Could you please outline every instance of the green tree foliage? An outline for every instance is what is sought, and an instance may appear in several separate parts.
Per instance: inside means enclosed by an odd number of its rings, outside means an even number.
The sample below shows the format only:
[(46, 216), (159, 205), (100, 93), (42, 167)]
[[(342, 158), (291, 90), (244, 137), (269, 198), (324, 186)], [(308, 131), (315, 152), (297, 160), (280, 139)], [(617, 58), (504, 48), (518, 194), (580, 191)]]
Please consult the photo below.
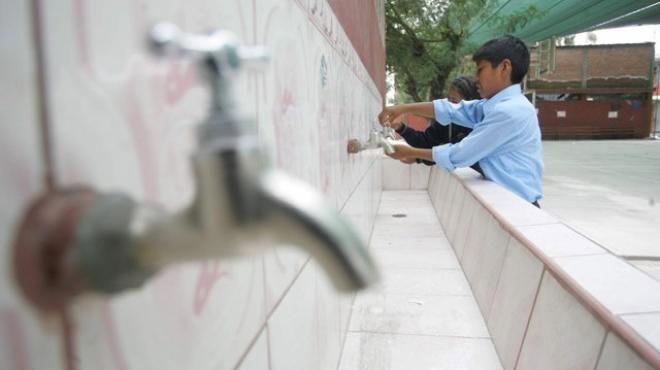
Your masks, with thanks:
[(466, 64), (470, 61), (463, 57), (473, 51), (478, 46), (466, 42), (469, 35), (469, 26), (479, 20), (496, 22), (503, 35), (521, 28), (533, 17), (541, 15), (533, 6), (526, 8), (504, 17), (492, 18), (492, 9), (497, 2), (486, 0), (385, 0), (387, 57), (387, 71), (396, 75), (397, 102), (402, 102), (431, 100), (442, 96), (447, 82), (458, 70), (464, 72), (470, 69)]

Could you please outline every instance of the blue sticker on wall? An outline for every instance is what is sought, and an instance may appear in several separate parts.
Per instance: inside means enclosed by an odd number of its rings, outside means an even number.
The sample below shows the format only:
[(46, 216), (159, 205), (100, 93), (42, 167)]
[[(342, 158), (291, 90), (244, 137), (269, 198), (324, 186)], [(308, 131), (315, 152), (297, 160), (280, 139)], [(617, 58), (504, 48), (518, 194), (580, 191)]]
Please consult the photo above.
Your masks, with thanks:
[(321, 88), (325, 88), (327, 84), (327, 63), (324, 55), (322, 55), (319, 72), (320, 78)]

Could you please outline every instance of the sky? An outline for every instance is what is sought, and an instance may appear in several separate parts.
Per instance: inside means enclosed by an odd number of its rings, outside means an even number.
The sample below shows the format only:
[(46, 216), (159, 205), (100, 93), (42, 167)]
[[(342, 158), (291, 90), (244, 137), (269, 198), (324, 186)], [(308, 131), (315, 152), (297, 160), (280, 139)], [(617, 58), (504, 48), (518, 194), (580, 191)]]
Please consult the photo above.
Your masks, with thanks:
[[(632, 43), (653, 42), (657, 43), (655, 50), (655, 57), (660, 59), (660, 25), (645, 25), (641, 26), (633, 26), (593, 31), (596, 35), (596, 44)], [(583, 45), (594, 44), (588, 41), (586, 33), (576, 34), (575, 45)]]

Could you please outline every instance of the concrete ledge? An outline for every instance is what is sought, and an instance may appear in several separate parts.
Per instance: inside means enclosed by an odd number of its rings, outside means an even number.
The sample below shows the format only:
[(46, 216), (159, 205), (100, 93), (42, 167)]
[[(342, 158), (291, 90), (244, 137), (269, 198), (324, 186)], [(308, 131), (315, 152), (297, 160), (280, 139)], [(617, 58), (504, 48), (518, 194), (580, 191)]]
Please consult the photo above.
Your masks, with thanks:
[(542, 210), (536, 208), (507, 190), (483, 178), (471, 169), (462, 169), (451, 173), (433, 167), (429, 181), (429, 194), (441, 223), (454, 249), (477, 300), (505, 369), (550, 369), (567, 368), (610, 369), (660, 369), (660, 283), (620, 259)]

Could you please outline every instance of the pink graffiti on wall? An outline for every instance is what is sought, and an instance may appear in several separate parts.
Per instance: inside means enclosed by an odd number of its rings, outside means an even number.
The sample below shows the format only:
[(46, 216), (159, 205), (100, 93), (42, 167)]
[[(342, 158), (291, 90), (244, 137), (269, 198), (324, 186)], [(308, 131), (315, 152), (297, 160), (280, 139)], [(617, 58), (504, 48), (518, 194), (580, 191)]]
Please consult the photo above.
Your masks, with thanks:
[[(168, 183), (174, 181), (160, 159), (164, 156), (169, 159), (181, 157), (181, 153), (171, 146), (162, 147), (172, 135), (172, 129), (162, 124), (168, 112), (163, 108), (176, 106), (192, 88), (199, 85), (194, 65), (188, 62), (171, 62), (155, 64), (149, 57), (140, 54), (138, 60), (132, 62), (120, 77), (119, 88), (108, 86), (96, 68), (96, 62), (93, 48), (89, 44), (89, 28), (94, 26), (87, 21), (87, 15), (94, 11), (92, 2), (81, 0), (74, 0), (74, 17), (79, 67), (87, 76), (87, 80), (109, 95), (116, 111), (120, 112), (132, 138), (145, 199), (156, 204), (164, 201), (161, 179), (167, 179)], [(217, 281), (227, 275), (216, 262), (201, 264), (193, 299), (193, 310), (196, 315), (201, 313)], [(115, 322), (112, 305), (108, 302), (103, 306), (102, 318), (110, 351), (117, 367), (121, 369), (128, 368)], [(135, 2), (132, 14), (136, 35), (140, 35), (152, 22), (145, 17), (145, 2)], [(240, 1), (236, 0), (241, 24), (245, 34), (245, 23)], [(177, 14), (184, 15), (187, 5), (182, 3), (182, 11)], [(81, 172), (72, 167), (71, 173)], [(137, 52), (143, 54), (147, 53), (146, 49)]]
[(199, 315), (202, 312), (217, 281), (224, 277), (230, 276), (227, 272), (222, 270), (221, 265), (218, 261), (202, 262), (194, 292), (193, 307), (193, 311), (195, 315)]

